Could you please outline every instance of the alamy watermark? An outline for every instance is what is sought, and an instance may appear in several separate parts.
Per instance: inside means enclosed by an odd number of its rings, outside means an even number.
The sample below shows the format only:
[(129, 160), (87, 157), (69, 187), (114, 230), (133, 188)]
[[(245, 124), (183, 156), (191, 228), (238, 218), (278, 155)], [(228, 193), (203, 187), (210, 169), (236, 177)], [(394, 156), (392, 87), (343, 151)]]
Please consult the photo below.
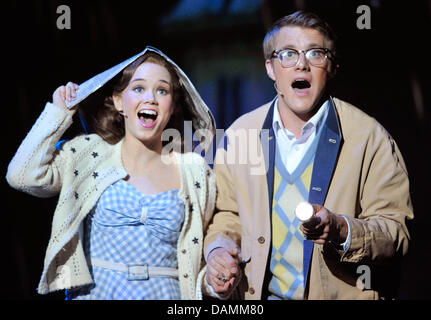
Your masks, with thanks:
[[(172, 151), (179, 153), (188, 152), (194, 152), (200, 155), (206, 160), (208, 164), (224, 164), (244, 166), (248, 167), (251, 175), (266, 175), (266, 165), (269, 153), (269, 144), (271, 139), (268, 129), (247, 129), (243, 128), (223, 130), (224, 129), (217, 129), (214, 137), (210, 130), (206, 129), (199, 129), (192, 133), (191, 126), (191, 121), (185, 121), (184, 126), (184, 144), (177, 143), (182, 140), (181, 133), (175, 129), (165, 129), (162, 134), (162, 141), (167, 142), (162, 151), (162, 161), (168, 165), (175, 161), (170, 155)], [(214, 144), (218, 150), (224, 149), (226, 152), (214, 155)], [(193, 162), (193, 157), (188, 159)]]
[(65, 5), (61, 5), (57, 7), (56, 13), (59, 14), (58, 19), (57, 17), (56, 25), (59, 30), (70, 29), (71, 29), (71, 10), (69, 6)]
[(357, 28), (361, 30), (366, 29), (371, 29), (371, 10), (369, 6), (365, 5), (361, 5), (357, 7), (356, 13), (361, 15), (357, 18), (356, 24)]
[(371, 289), (371, 270), (369, 266), (367, 265), (359, 265), (357, 268), (356, 273), (360, 275), (357, 280), (356, 283), (356, 287), (361, 290), (370, 289)]

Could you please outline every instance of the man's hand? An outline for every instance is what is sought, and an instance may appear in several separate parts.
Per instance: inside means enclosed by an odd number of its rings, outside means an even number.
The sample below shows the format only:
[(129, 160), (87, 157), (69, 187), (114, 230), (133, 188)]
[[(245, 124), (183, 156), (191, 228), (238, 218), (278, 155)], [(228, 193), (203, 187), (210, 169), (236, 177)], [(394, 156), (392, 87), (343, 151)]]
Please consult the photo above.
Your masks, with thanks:
[(317, 244), (324, 244), (328, 241), (332, 241), (338, 244), (345, 243), (348, 233), (348, 228), (347, 223), (343, 217), (339, 215), (333, 213), (321, 206), (316, 204), (313, 204), (315, 215), (308, 220), (303, 222), (300, 228), (303, 233), (305, 238)]
[(216, 293), (224, 293), (230, 290), (233, 286), (236, 279), (239, 275), (239, 250), (237, 249), (215, 248), (217, 249), (212, 250), (208, 256), (207, 267), (206, 280), (213, 288)]

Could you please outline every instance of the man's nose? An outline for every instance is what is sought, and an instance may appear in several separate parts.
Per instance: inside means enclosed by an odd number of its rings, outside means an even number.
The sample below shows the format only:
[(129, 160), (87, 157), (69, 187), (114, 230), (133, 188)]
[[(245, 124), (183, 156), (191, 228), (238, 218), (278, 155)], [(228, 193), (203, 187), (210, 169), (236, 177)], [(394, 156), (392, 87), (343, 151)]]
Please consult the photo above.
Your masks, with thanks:
[(299, 54), (298, 60), (296, 65), (296, 69), (299, 70), (308, 70), (309, 68), (309, 63), (306, 57), (305, 52), (301, 51)]

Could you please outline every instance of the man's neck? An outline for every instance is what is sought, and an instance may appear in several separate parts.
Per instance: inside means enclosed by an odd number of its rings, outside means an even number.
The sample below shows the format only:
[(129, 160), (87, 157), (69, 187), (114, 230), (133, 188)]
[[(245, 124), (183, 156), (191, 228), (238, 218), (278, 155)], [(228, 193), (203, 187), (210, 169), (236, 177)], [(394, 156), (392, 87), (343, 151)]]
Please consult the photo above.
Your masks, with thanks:
[(297, 139), (301, 136), (303, 127), (316, 113), (319, 109), (322, 104), (327, 100), (329, 96), (325, 93), (317, 102), (314, 106), (309, 113), (298, 114), (292, 111), (293, 110), (285, 105), (280, 105), (281, 100), (278, 98), (278, 111), (284, 128), (285, 128), (294, 134)]

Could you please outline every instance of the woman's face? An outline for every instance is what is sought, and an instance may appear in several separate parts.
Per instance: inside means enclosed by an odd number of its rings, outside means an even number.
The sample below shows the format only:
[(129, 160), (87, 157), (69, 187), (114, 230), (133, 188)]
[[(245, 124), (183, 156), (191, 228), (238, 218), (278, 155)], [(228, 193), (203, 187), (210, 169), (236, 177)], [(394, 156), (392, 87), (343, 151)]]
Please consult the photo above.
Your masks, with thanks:
[(123, 90), (121, 94), (113, 97), (115, 106), (117, 110), (124, 113), (125, 123), (125, 132), (126, 138), (132, 137), (142, 142), (157, 143), (161, 143), (161, 135), (169, 120), (173, 112), (173, 86), (171, 76), (168, 70), (164, 67), (154, 62), (144, 62), (135, 71), (127, 87)]

